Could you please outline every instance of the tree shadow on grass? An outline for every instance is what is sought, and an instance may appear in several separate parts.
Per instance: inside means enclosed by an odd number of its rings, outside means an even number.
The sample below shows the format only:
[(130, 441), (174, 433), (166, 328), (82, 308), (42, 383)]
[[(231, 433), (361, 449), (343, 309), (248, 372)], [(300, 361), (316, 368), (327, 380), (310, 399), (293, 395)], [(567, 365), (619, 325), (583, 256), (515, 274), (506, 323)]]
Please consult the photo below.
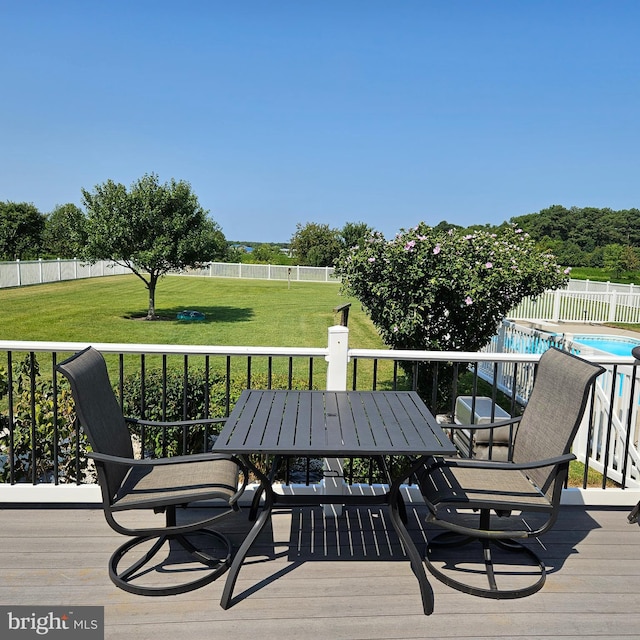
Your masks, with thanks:
[[(166, 308), (160, 308), (156, 310), (158, 321), (171, 322), (178, 324), (208, 324), (224, 322), (241, 322), (251, 320), (255, 315), (253, 309), (249, 307), (219, 306), (211, 306), (194, 305), (194, 306)], [(177, 318), (178, 314), (186, 310), (191, 311), (196, 311), (204, 315), (204, 319), (192, 320), (181, 320)], [(125, 313), (123, 318), (133, 320), (145, 320), (147, 313), (136, 310)]]

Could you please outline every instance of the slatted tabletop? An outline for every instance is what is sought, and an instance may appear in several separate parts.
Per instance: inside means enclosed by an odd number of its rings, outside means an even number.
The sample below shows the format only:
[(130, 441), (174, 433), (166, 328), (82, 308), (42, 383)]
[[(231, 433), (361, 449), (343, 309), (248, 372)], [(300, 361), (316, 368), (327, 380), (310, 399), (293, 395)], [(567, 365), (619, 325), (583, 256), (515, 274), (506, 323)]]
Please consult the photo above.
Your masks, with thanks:
[(217, 440), (215, 449), (221, 452), (270, 454), (275, 455), (315, 455), (323, 457), (394, 455), (452, 455), (456, 450), (416, 392), (402, 391), (306, 391), (246, 390), (241, 395)]

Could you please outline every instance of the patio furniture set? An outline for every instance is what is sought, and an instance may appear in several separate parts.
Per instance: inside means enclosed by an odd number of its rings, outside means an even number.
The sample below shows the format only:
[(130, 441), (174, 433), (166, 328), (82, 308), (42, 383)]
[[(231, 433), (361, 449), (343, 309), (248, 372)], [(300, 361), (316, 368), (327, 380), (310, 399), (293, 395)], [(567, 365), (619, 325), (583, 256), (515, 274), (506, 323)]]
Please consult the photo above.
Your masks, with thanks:
[[(415, 391), (305, 391), (245, 390), (224, 424), (211, 453), (135, 461), (128, 426), (111, 386), (103, 356), (91, 346), (58, 365), (58, 370), (69, 379), (79, 421), (91, 442), (107, 522), (116, 531), (129, 537), (109, 559), (109, 576), (118, 587), (142, 595), (166, 595), (190, 591), (227, 574), (220, 604), (225, 610), (234, 603), (233, 595), (238, 575), (252, 546), (271, 518), (273, 508), (280, 505), (387, 505), (392, 524), (417, 579), (425, 615), (434, 612), (434, 597), (425, 570), (449, 586), (472, 595), (499, 599), (528, 596), (542, 588), (546, 575), (545, 567), (532, 548), (517, 541), (539, 536), (550, 529), (557, 518), (562, 488), (572, 459), (571, 444), (584, 415), (595, 378), (605, 369), (555, 348), (544, 353), (538, 363), (534, 389), (522, 416), (476, 428), (483, 430), (513, 428), (514, 437), (508, 462), (458, 457), (450, 434), (445, 432)], [(274, 489), (275, 468), (285, 459), (310, 456), (328, 458), (369, 457), (378, 463), (388, 481), (385, 490), (377, 495), (283, 494)], [(150, 586), (143, 580), (160, 566), (155, 559), (161, 549), (180, 550), (204, 565), (197, 578), (178, 584)], [(407, 515), (401, 488), (407, 480), (417, 483), (428, 509), (427, 522), (445, 531), (427, 542), (426, 553), (420, 553), (407, 528)], [(254, 523), (237, 550), (210, 524), (234, 511), (251, 475), (259, 481), (248, 516)], [(440, 549), (456, 549), (471, 542), (480, 542), (480, 560), (487, 586), (470, 584), (452, 562), (439, 562)], [(532, 580), (516, 588), (499, 586), (492, 551), (496, 547), (535, 567)], [(227, 505), (228, 509), (187, 523), (177, 522), (176, 507), (214, 500)], [(165, 512), (164, 526), (147, 527), (120, 523), (120, 516), (140, 510)], [(407, 465), (392, 475), (385, 461), (387, 455), (406, 457)], [(255, 454), (272, 461), (271, 473), (267, 473), (255, 463)], [(522, 514), (529, 512), (544, 519), (534, 527), (527, 526)], [(192, 421), (168, 424), (190, 426)], [(165, 571), (174, 579), (179, 571)], [(163, 423), (144, 423), (154, 428)], [(465, 425), (446, 425), (449, 430)]]

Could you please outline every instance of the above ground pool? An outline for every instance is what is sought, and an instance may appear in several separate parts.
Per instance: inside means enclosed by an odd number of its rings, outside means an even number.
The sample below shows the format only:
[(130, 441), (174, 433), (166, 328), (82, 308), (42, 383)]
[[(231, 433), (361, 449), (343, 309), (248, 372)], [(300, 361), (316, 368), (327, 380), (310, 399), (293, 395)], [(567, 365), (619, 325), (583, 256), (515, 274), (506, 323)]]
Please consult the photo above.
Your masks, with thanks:
[(624, 336), (612, 335), (574, 335), (572, 339), (574, 345), (580, 345), (611, 354), (619, 356), (631, 356), (631, 352), (633, 348), (640, 345), (640, 339), (636, 339)]

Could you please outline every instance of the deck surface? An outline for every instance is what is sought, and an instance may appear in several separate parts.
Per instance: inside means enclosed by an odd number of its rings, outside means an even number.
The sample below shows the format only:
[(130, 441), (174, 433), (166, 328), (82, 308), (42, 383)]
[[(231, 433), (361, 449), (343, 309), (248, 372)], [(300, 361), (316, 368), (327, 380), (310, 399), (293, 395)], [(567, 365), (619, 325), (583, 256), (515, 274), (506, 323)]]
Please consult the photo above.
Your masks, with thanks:
[[(626, 523), (628, 509), (563, 507), (558, 524), (539, 543), (534, 541), (550, 572), (541, 592), (524, 599), (496, 601), (461, 594), (431, 578), (435, 599), (435, 614), (423, 616), (417, 584), (384, 508), (348, 507), (340, 518), (325, 517), (320, 507), (276, 509), (271, 525), (266, 527), (240, 572), (233, 606), (225, 612), (219, 605), (224, 578), (189, 594), (152, 598), (133, 595), (116, 588), (108, 578), (107, 563), (112, 552), (124, 539), (109, 528), (99, 508), (0, 508), (0, 605), (99, 605), (105, 608), (105, 637), (150, 640), (201, 638), (280, 640), (307, 638), (345, 639), (458, 638), (520, 638), (528, 640), (547, 638), (586, 638), (615, 639), (640, 637), (640, 527)], [(237, 545), (248, 528), (245, 509), (221, 526)], [(424, 509), (409, 508), (410, 530), (419, 549), (424, 549)]]

